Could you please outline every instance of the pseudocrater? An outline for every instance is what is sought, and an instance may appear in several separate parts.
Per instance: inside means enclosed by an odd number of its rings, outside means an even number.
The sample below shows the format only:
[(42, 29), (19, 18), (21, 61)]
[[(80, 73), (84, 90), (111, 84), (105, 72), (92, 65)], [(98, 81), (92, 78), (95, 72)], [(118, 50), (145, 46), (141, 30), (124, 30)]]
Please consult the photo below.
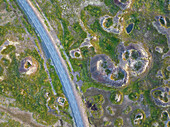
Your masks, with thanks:
[(129, 79), (128, 72), (127, 72), (120, 66), (116, 66), (112, 60), (111, 62), (111, 60), (107, 55), (101, 54), (99, 55), (97, 55), (92, 58), (90, 64), (90, 69), (92, 78), (98, 82), (110, 85), (116, 87), (120, 87), (125, 86), (128, 82)]
[(37, 63), (35, 59), (29, 56), (29, 57), (24, 58), (21, 62), (20, 69), (19, 67), (19, 72), (23, 74), (30, 75), (36, 72), (38, 67)]
[(123, 25), (120, 23), (123, 21), (123, 17), (122, 16), (123, 12), (121, 11), (117, 12), (117, 13), (114, 17), (107, 15), (106, 15), (102, 17), (100, 17), (100, 22), (101, 26), (103, 29), (104, 30), (107, 32), (116, 34), (120, 34), (121, 33), (123, 29)]
[(120, 55), (120, 64), (123, 66), (128, 66), (128, 69), (131, 75), (136, 77), (137, 76), (141, 75), (142, 74), (146, 71), (149, 66), (149, 64), (151, 61), (151, 55), (146, 51), (141, 43), (136, 44), (132, 43), (125, 47), (124, 45), (123, 45), (120, 52), (121, 52)]

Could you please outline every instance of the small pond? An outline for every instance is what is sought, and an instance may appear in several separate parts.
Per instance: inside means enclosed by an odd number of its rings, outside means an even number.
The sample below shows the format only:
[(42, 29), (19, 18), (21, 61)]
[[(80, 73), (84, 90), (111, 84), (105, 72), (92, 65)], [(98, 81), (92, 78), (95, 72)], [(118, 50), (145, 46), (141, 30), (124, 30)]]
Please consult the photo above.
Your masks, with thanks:
[(134, 24), (133, 23), (129, 24), (126, 28), (126, 30), (128, 34), (132, 31)]
[(160, 23), (163, 25), (165, 25), (165, 21), (163, 17), (161, 15), (160, 19)]

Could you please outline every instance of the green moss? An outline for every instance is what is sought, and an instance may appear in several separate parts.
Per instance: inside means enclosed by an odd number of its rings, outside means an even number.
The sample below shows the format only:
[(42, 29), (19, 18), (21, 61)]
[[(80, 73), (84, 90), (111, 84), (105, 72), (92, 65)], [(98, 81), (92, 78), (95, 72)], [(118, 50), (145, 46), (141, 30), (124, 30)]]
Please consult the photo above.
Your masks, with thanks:
[(107, 75), (111, 73), (112, 72), (108, 69), (105, 70), (105, 71)]
[(6, 4), (6, 9), (8, 12), (12, 11), (12, 7), (11, 9), (10, 5), (7, 0), (4, 0), (4, 1)]
[(122, 90), (125, 95), (127, 95), (131, 93), (132, 92), (132, 88), (130, 86), (126, 87), (126, 88)]
[(83, 58), (88, 58), (94, 56), (96, 54), (95, 51), (94, 47), (89, 47), (91, 48), (86, 47), (82, 47), (81, 49), (80, 47), (82, 54)]
[(52, 79), (52, 83), (54, 87), (54, 90), (57, 92), (58, 96), (61, 96), (63, 92), (62, 89), (62, 85), (58, 76), (53, 65), (52, 66), (50, 61), (47, 62), (47, 67), (49, 71), (51, 79)]
[(4, 30), (5, 26), (0, 26), (0, 37), (4, 37), (5, 34), (6, 36), (7, 31), (5, 28)]
[(168, 94), (166, 92), (163, 97), (162, 95), (162, 91), (158, 90), (156, 90), (152, 93), (154, 97), (161, 100), (165, 102), (168, 102)]
[(155, 127), (154, 124), (157, 123), (159, 127), (165, 127), (164, 123), (162, 121), (158, 120), (154, 120), (150, 117), (146, 119), (143, 124), (143, 127)]
[(150, 95), (150, 91), (148, 90), (147, 89), (144, 93), (144, 98), (147, 104), (149, 105), (150, 109), (151, 116), (152, 120), (158, 120), (160, 118), (161, 110), (159, 107), (155, 106), (154, 102), (152, 100)]
[(160, 90), (156, 90), (153, 92), (153, 96), (156, 98), (158, 98), (161, 94), (162, 92)]

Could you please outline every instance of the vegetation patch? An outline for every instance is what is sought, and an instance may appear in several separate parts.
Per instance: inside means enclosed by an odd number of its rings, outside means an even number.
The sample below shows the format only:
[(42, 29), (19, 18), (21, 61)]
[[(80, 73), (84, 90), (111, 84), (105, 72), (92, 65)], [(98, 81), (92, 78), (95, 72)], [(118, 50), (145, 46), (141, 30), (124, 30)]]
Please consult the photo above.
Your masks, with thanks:
[(125, 54), (126, 61), (128, 59), (130, 54), (129, 55), (129, 51), (126, 51)]
[(7, 59), (3, 57), (1, 60), (2, 65), (7, 66), (11, 63), (10, 62), (9, 59)]
[(136, 92), (131, 92), (129, 95), (129, 99), (135, 101), (137, 101), (138, 100), (140, 95)]
[(143, 62), (139, 61), (134, 65), (134, 69), (137, 71), (142, 67), (142, 63)]
[(102, 105), (104, 101), (104, 99), (103, 95), (99, 94), (100, 95), (92, 96), (86, 98), (87, 100), (86, 99), (87, 103), (86, 104), (87, 108), (89, 108), (91, 113), (94, 118), (101, 118), (103, 115), (104, 111)]
[(132, 107), (131, 106), (127, 106), (125, 110), (124, 109), (123, 113), (128, 114), (129, 114), (130, 111), (132, 111)]
[(138, 51), (134, 50), (133, 50), (131, 55), (133, 59), (137, 59), (139, 56), (139, 55)]
[(4, 75), (3, 74), (4, 69), (3, 68), (0, 64), (0, 76)]
[(105, 27), (108, 28), (113, 25), (113, 18), (110, 18), (106, 19), (106, 20), (104, 24)]
[(107, 110), (110, 115), (115, 115), (115, 113), (113, 109), (111, 109), (113, 108), (109, 106), (108, 108), (107, 106)]
[(101, 16), (101, 11), (102, 11), (100, 7), (96, 6), (89, 5), (83, 9), (87, 11), (88, 11), (89, 14), (93, 16), (97, 17)]
[[(163, 93), (163, 92), (159, 90), (155, 90), (153, 93), (153, 96), (158, 99), (162, 100), (164, 102), (168, 102), (168, 94), (167, 93)], [(163, 95), (162, 96), (162, 94), (163, 94)]]
[(121, 118), (117, 118), (114, 122), (114, 126), (117, 127), (122, 127), (123, 125), (123, 119)]
[(84, 31), (83, 30), (80, 25), (79, 22), (77, 22), (72, 25), (74, 26), (72, 26), (75, 33), (73, 35), (75, 43), (72, 45), (72, 48), (78, 48), (87, 36), (87, 33)]
[(104, 121), (104, 126), (106, 127), (112, 124), (111, 123), (110, 121), (109, 121)]
[(164, 112), (163, 111), (161, 117), (162, 121), (167, 121), (169, 117), (169, 115), (167, 111)]

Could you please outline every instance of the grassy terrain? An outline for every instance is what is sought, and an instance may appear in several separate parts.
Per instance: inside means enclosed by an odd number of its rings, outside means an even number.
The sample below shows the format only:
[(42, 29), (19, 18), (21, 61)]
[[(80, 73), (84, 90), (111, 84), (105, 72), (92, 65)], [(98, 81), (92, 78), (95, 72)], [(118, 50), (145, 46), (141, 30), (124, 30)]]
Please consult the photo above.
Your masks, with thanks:
[[(38, 45), (38, 39), (41, 39), (36, 36), (35, 32), (32, 26), (28, 23), (28, 19), (24, 16), (19, 17), (24, 26), (19, 22), (18, 17), (12, 21), (0, 27), (0, 40), (1, 38), (0, 45), (1, 45), (8, 39), (11, 41), (17, 41), (21, 45), (25, 52), (17, 51), (18, 47), (12, 45), (8, 45), (5, 49), (0, 52), (3, 54), (3, 58), (0, 61), (0, 75), (4, 75), (4, 80), (0, 82), (0, 95), (4, 97), (15, 99), (16, 103), (15, 107), (17, 107), (24, 111), (28, 111), (33, 113), (33, 118), (38, 122), (45, 125), (51, 125), (55, 123), (60, 119), (69, 123), (72, 124), (72, 118), (70, 115), (68, 103), (66, 100), (64, 107), (58, 105), (56, 101), (57, 97), (64, 97), (62, 86), (56, 73), (53, 66), (49, 64), (48, 65), (50, 71), (50, 75), (52, 79), (52, 83), (54, 84), (54, 87), (57, 92), (57, 96), (54, 95), (49, 81), (47, 73), (44, 67), (44, 61), (39, 54), (35, 48), (32, 48), (33, 44), (29, 39), (28, 35), (25, 31), (24, 27), (26, 27), (29, 33), (35, 40), (37, 47)], [(19, 71), (20, 64), (23, 59), (29, 56), (33, 57), (36, 60), (38, 68), (36, 72), (31, 75), (21, 74)], [(51, 98), (48, 103), (48, 106), (54, 110), (54, 106), (58, 106), (60, 112), (61, 117), (57, 117), (56, 114), (59, 114), (59, 112), (49, 112), (47, 106), (46, 107), (48, 97)], [(17, 122), (9, 120), (8, 122), (0, 123), (4, 126), (21, 126)], [(20, 13), (14, 1), (10, 1), (18, 13)], [(10, 103), (8, 106), (13, 107), (14, 105)], [(4, 56), (9, 55), (10, 60)], [(16, 52), (20, 54), (16, 57)], [(8, 7), (9, 3), (5, 1)], [(6, 73), (2, 73), (4, 69)], [(26, 42), (26, 45), (21, 43)], [(11, 9), (7, 11), (12, 11)], [(47, 93), (49, 94), (47, 98)], [(31, 47), (31, 51), (29, 48)]]
[[(61, 4), (68, 3), (63, 11), (61, 5), (57, 0), (52, 0), (41, 2), (40, 0), (36, 0), (40, 6), (39, 10), (42, 10), (57, 34), (68, 55), (71, 49), (78, 48), (87, 35), (81, 26), (78, 17), (82, 20), (86, 29), (92, 36), (97, 38), (90, 41), (93, 46), (90, 48), (84, 47), (80, 49), (83, 57), (82, 59), (70, 59), (72, 65), (74, 70), (80, 73), (78, 80), (82, 80), (84, 83), (81, 89), (84, 94), (88, 88), (93, 87), (111, 92), (110, 100), (115, 104), (115, 95), (116, 91), (120, 91), (121, 95), (128, 95), (130, 100), (138, 102), (140, 95), (143, 93), (144, 99), (141, 103), (144, 105), (148, 105), (150, 111), (150, 115), (146, 120), (142, 120), (139, 126), (150, 127), (153, 122), (158, 121), (159, 126), (163, 126), (161, 119), (165, 120), (165, 116), (161, 117), (162, 109), (154, 104), (150, 96), (151, 89), (163, 85), (163, 80), (155, 77), (156, 72), (163, 67), (163, 72), (167, 80), (169, 77), (165, 67), (167, 67), (167, 63), (161, 59), (162, 55), (154, 51), (155, 46), (162, 46), (165, 54), (168, 50), (167, 39), (165, 35), (160, 34), (152, 24), (155, 20), (155, 16), (160, 15), (168, 17), (168, 0), (138, 0), (132, 1), (132, 5), (123, 15), (124, 20), (121, 21), (124, 28), (123, 32), (119, 35), (109, 33), (103, 30), (99, 22), (100, 17), (106, 14), (112, 16), (114, 16), (121, 9), (115, 5), (113, 0), (101, 0), (105, 5), (100, 6), (88, 5), (80, 11), (80, 16), (75, 16), (74, 12), (65, 12), (69, 7), (77, 8), (81, 1), (78, 0), (74, 1), (63, 0)], [(33, 111), (35, 115), (40, 114), (39, 119), (40, 121), (47, 117), (46, 121), (50, 123), (50, 118), (53, 119), (53, 116), (49, 115), (45, 106), (46, 100), (43, 96), (44, 92), (52, 92), (49, 82), (47, 80), (47, 74), (43, 71), (43, 62), (34, 54), (35, 52), (27, 50), (18, 60), (15, 56), (13, 52), (11, 53), (12, 63), (5, 59), (5, 58), (0, 61), (3, 68), (8, 67), (7, 71), (11, 74), (7, 73), (7, 77), (14, 77), (14, 81), (8, 78), (3, 81), (3, 87), (0, 88), (6, 92), (3, 92), (4, 96), (8, 96), (8, 93), (11, 89), (21, 91), (22, 89), (25, 91), (25, 95), (21, 95), (20, 92), (11, 94), (17, 99), (18, 104), (21, 107), (25, 106), (25, 110)], [(147, 74), (137, 78), (132, 78), (128, 86), (118, 89), (112, 88), (92, 80), (89, 68), (90, 58), (97, 54), (107, 54), (114, 62), (119, 63), (117, 50), (117, 46), (123, 41), (127, 44), (134, 42), (142, 42), (146, 48), (147, 46), (152, 57), (152, 63)], [(35, 57), (39, 64), (38, 72), (34, 76), (36, 77), (23, 77), (18, 73), (17, 69), (22, 58), (28, 55), (30, 55)], [(56, 73), (53, 66), (48, 62), (47, 64), (53, 84), (58, 96), (64, 97), (62, 90), (62, 86)], [(11, 32), (11, 30), (17, 31), (20, 33), (24, 32), (19, 25), (15, 28), (10, 22), (4, 26), (0, 26), (0, 37), (5, 37), (7, 33)], [(134, 111), (134, 105), (127, 107), (122, 111), (126, 114), (130, 114), (131, 110), (133, 112), (130, 118), (134, 118), (134, 114), (139, 112), (145, 113), (140, 109)], [(32, 27), (28, 24), (27, 20), (24, 16), (21, 20), (26, 27), (31, 35), (35, 36)], [(125, 29), (130, 23), (134, 23), (133, 31), (129, 34), (125, 33)], [(117, 126), (121, 126), (125, 119), (118, 119), (120, 118), (111, 121), (111, 122)], [(49, 107), (54, 108), (56, 96), (51, 95), (51, 99), (49, 102)], [(101, 102), (100, 98), (94, 97), (95, 103), (99, 104), (97, 108), (102, 108)], [(64, 108), (60, 106), (59, 109), (68, 113), (68, 102)], [(95, 118), (99, 118), (101, 114), (94, 112), (91, 113)], [(113, 23), (111, 19), (109, 19), (105, 25), (108, 27)], [(66, 121), (72, 119), (68, 114), (67, 117), (62, 119)], [(2, 44), (7, 37), (5, 38), (0, 38), (0, 45)], [(109, 127), (110, 121), (105, 121), (104, 125)], [(134, 53), (133, 56), (135, 60), (138, 55)], [(140, 67), (140, 62), (136, 67), (137, 71)], [(2, 52), (10, 53), (7, 49)], [(9, 4), (6, 4), (7, 8), (9, 8)], [(120, 79), (123, 75), (119, 74)], [(21, 35), (18, 38), (23, 39)], [(0, 70), (1, 74), (3, 72), (1, 68)], [(37, 91), (42, 88), (41, 92)], [(63, 12), (69, 13), (65, 15)], [(16, 24), (19, 20), (15, 20)], [(35, 93), (35, 96), (30, 96)], [(27, 99), (23, 100), (22, 101), (23, 97)], [(123, 99), (118, 104), (121, 104)], [(35, 0), (32, 0), (35, 4)], [(10, 11), (12, 10), (8, 9), (6, 10)], [(168, 27), (169, 25), (169, 19), (168, 21)], [(31, 83), (31, 86), (27, 85)], [(38, 108), (35, 111), (34, 108)], [(64, 115), (63, 112), (60, 114)], [(47, 20), (46, 23), (48, 27)], [(128, 54), (126, 54), (127, 58)]]
[[(56, 121), (56, 118), (47, 113), (47, 107), (45, 106), (46, 102), (46, 98), (44, 96), (45, 93), (51, 91), (51, 88), (49, 82), (47, 81), (47, 77), (48, 78), (43, 66), (43, 62), (39, 55), (38, 55), (37, 51), (33, 50), (35, 51), (26, 50), (28, 51), (25, 51), (25, 54), (21, 54), (20, 59), (18, 60), (13, 52), (12, 54), (11, 52), (10, 56), (12, 60), (7, 71), (8, 72), (5, 78), (1, 83), (0, 93), (5, 96), (15, 98), (18, 103), (18, 107), (19, 107), (24, 110), (29, 110), (27, 111), (38, 113), (36, 114), (41, 114), (39, 120), (39, 121), (43, 120), (42, 121), (46, 119), (48, 124), (51, 122), (54, 122), (54, 118)], [(23, 76), (20, 74), (18, 69), (20, 65), (20, 60), (27, 56), (32, 56), (38, 61), (39, 65), (38, 72), (32, 76)], [(10, 92), (12, 95), (13, 96), (8, 95)], [(43, 88), (40, 92), (41, 87), (43, 87)], [(53, 117), (53, 120), (50, 118)]]

